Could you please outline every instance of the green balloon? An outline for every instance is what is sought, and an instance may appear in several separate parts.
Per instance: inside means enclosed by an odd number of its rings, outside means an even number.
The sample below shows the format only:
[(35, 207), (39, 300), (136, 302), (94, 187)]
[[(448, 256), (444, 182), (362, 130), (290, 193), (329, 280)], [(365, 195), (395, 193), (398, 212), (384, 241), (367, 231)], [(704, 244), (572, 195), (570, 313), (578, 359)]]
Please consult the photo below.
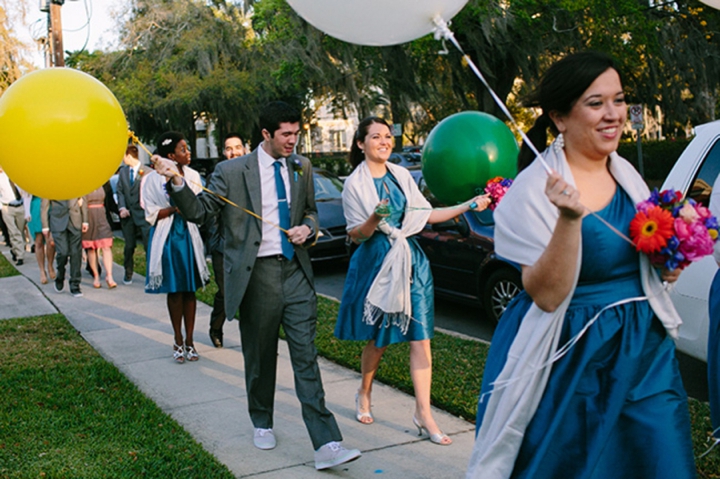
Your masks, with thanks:
[(482, 112), (468, 111), (451, 115), (443, 120), (432, 129), (423, 148), (422, 157), (422, 170), (425, 181), (429, 189), (438, 200), (450, 206), (468, 200), (483, 191), (488, 180), (495, 177), (514, 178), (517, 173), (517, 160), (519, 149), (514, 136), (509, 128), (498, 118)]

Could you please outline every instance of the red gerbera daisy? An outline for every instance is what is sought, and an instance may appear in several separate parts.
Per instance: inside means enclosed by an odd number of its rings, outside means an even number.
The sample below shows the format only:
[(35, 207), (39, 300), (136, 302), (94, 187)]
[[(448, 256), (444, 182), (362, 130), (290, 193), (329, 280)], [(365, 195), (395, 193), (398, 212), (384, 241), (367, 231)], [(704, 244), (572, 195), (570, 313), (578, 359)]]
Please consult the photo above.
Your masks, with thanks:
[(645, 212), (638, 212), (630, 224), (630, 235), (638, 251), (648, 254), (658, 252), (667, 245), (667, 240), (673, 236), (673, 225), (674, 221), (672, 213), (657, 206), (653, 206)]

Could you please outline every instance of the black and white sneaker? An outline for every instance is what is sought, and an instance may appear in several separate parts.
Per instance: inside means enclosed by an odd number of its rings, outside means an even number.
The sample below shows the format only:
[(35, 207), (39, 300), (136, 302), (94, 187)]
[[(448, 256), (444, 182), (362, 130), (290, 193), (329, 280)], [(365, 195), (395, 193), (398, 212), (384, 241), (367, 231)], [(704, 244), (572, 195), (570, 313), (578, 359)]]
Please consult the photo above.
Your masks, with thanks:
[(64, 279), (60, 279), (59, 277), (56, 277), (54, 285), (54, 288), (57, 293), (61, 293), (63, 291), (64, 287)]
[(84, 295), (79, 287), (71, 287), (70, 292), (71, 293), (73, 297), (81, 297)]

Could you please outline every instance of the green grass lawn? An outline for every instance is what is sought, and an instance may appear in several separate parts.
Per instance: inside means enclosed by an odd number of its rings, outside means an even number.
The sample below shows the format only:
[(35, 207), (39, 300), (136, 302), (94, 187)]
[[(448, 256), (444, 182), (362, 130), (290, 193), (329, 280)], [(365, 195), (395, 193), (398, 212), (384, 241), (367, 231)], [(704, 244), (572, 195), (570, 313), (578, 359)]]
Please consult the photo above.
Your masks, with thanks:
[[(75, 331), (61, 315), (0, 321), (0, 348), (11, 356), (0, 361), (0, 388), (7, 399), (0, 408), (0, 477), (232, 477), (227, 469), (201, 448), (179, 425), (147, 399), (110, 364), (104, 361)], [(474, 420), (477, 397), (488, 347), (479, 342), (436, 333), (433, 343), (434, 368), (432, 399), (434, 405), (458, 416)], [(337, 363), (359, 371), (362, 342), (339, 341), (332, 335), (338, 310), (338, 302), (320, 297), (318, 303), (318, 328), (316, 344), (321, 355)], [(377, 375), (379, 381), (412, 394), (412, 385), (409, 373), (409, 349), (407, 343), (388, 348)], [(711, 445), (708, 441), (711, 429), (708, 404), (691, 399), (690, 407), (695, 455), (699, 456)], [(720, 447), (702, 459), (696, 460), (699, 478), (720, 478)], [(212, 283), (197, 295), (201, 301), (211, 304), (216, 286)], [(144, 252), (136, 253), (136, 273), (145, 274)], [(116, 240), (113, 247), (115, 260), (122, 261), (122, 241)], [(0, 275), (16, 270), (0, 256)]]

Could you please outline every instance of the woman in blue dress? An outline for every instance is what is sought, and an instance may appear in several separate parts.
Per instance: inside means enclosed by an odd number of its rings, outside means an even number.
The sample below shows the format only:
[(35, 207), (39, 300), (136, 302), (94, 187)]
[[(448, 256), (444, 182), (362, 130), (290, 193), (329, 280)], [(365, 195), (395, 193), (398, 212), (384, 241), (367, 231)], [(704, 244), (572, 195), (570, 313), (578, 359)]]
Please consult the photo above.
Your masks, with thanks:
[(524, 291), (509, 306), (496, 329), (485, 370), (478, 411), (478, 432), (467, 478), (490, 478), (683, 479), (695, 477), (687, 399), (677, 367), (674, 343), (680, 320), (661, 281), (675, 282), (680, 271), (658, 271), (608, 224), (627, 236), (637, 203), (650, 197), (647, 186), (631, 165), (615, 153), (628, 114), (620, 78), (609, 56), (587, 51), (564, 58), (549, 68), (529, 106), (541, 106), (543, 114), (527, 135), (541, 152), (546, 147), (547, 127), (558, 137), (538, 160), (525, 144), (518, 162), (524, 167), (495, 212), (497, 253), (522, 265)]
[(25, 201), (30, 200), (30, 221), (27, 223), (30, 236), (34, 241), (34, 249), (40, 272), (40, 280), (42, 284), (47, 284), (49, 278), (54, 281), (56, 274), (53, 266), (55, 255), (55, 248), (54, 243), (46, 239), (42, 232), (41, 206), (42, 200), (39, 196), (33, 196), (26, 197)]
[(430, 341), (434, 332), (433, 280), (427, 259), (412, 235), (417, 233), (428, 223), (447, 221), (472, 208), (481, 211), (491, 202), (487, 195), (479, 196), (456, 207), (434, 210), (420, 192), (411, 175), (406, 169), (387, 162), (392, 151), (393, 137), (387, 121), (371, 116), (361, 122), (355, 135), (349, 159), (354, 169), (346, 181), (343, 194), (343, 204), (349, 239), (360, 245), (351, 257), (335, 331), (337, 338), (369, 341), (362, 353), (361, 384), (356, 396), (356, 419), (363, 424), (372, 424), (371, 403), (372, 382), (383, 354), (389, 344), (410, 341), (410, 369), (416, 400), (413, 422), (420, 432), (427, 431), (432, 442), (447, 446), (453, 441), (440, 431), (432, 415), (430, 404), (430, 393), (432, 372)]
[[(171, 201), (167, 192), (165, 178), (153, 171), (143, 177), (141, 187), (141, 201), (148, 222), (152, 225), (149, 235), (149, 250), (147, 256), (146, 292), (154, 294), (167, 293), (167, 306), (174, 333), (173, 358), (176, 362), (197, 361), (199, 357), (195, 348), (193, 338), (196, 308), (196, 300), (195, 291), (209, 280), (209, 274), (205, 260), (203, 243), (197, 225), (185, 221)], [(159, 156), (172, 160), (177, 165), (177, 173), (185, 178), (190, 188), (197, 194), (201, 191), (200, 175), (189, 166), (191, 155), (182, 134), (175, 132), (167, 132), (160, 136), (156, 152)], [(183, 338), (183, 324), (185, 328), (185, 337)]]

